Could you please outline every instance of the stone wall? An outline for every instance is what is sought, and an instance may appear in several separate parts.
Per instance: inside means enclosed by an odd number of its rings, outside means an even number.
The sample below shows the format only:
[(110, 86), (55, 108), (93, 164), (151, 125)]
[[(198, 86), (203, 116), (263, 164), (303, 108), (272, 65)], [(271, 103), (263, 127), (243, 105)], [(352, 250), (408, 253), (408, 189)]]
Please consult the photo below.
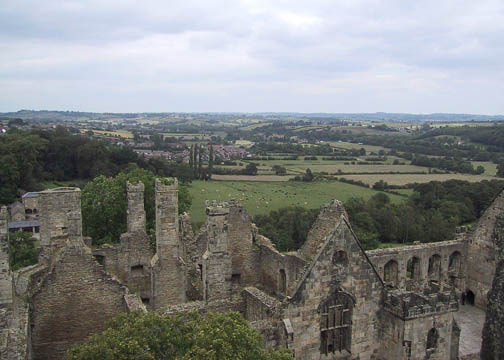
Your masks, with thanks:
[[(375, 272), (371, 264), (366, 258), (363, 251), (343, 216), (339, 223), (331, 232), (301, 279), (293, 296), (288, 302), (283, 314), (283, 318), (291, 322), (293, 330), (293, 342), (291, 346), (295, 353), (297, 359), (373, 359), (379, 350), (381, 340), (379, 336), (380, 324), (377, 315), (380, 311), (380, 303), (383, 286), (379, 277)], [(337, 354), (324, 355), (321, 351), (321, 323), (320, 306), (337, 292), (346, 293), (354, 301), (351, 331), (351, 354), (345, 351)]]
[(156, 220), (156, 254), (151, 261), (152, 273), (152, 284), (153, 300), (152, 304), (155, 310), (159, 310), (169, 305), (186, 302), (187, 274), (187, 270), (183, 245), (179, 237), (178, 194), (178, 183), (176, 178), (165, 178), (163, 179), (156, 179), (155, 186)]
[(488, 296), (488, 304), (486, 318), (483, 330), (483, 338), (481, 352), (481, 360), (491, 360), (504, 359), (504, 212), (497, 216), (494, 228), (494, 232), (493, 236), (496, 247), (496, 260), (497, 264), (493, 280), (491, 289)]
[(40, 212), (39, 216), (40, 226), (40, 236), (41, 256), (39, 260), (47, 261), (54, 250), (50, 248), (60, 245), (52, 242), (54, 237), (68, 236), (71, 240), (75, 239), (82, 240), (82, 227), (80, 197), (80, 189), (76, 188), (57, 188), (55, 189), (43, 191), (39, 193), (40, 199)]
[(135, 232), (122, 234), (118, 245), (105, 245), (93, 250), (93, 254), (99, 263), (103, 265), (106, 272), (115, 276), (124, 284), (127, 285), (131, 292), (139, 295), (146, 305), (150, 305), (150, 301), (152, 297), (151, 282), (151, 260), (154, 255), (149, 238), (143, 230)]
[(485, 309), (487, 305), (487, 299), (488, 293), (491, 288), (496, 266), (496, 254), (493, 234), (497, 215), (504, 212), (504, 191), (498, 195), (493, 203), (488, 207), (479, 220), (474, 230), (468, 234), (467, 266), (466, 287), (475, 294), (475, 304), (481, 308)]
[(141, 231), (145, 232), (146, 216), (144, 208), (144, 184), (141, 182), (135, 184), (128, 181), (126, 185), (127, 189), (127, 198), (128, 202), (127, 217), (127, 232), (134, 232)]
[(260, 241), (258, 241), (259, 251), (260, 256), (259, 261), (259, 265), (260, 273), (258, 277), (260, 281), (260, 287), (270, 294), (280, 296), (291, 296), (295, 290), (299, 280), (304, 272), (307, 262), (298, 256), (296, 252), (284, 254), (279, 253), (269, 240), (259, 237)]
[(245, 314), (245, 318), (249, 321), (254, 321), (275, 318), (273, 317), (278, 316), (281, 308), (281, 303), (276, 299), (266, 294), (258, 289), (254, 287), (248, 287), (243, 290), (243, 296), (245, 300), (245, 305), (246, 309)]
[(239, 284), (232, 284), (242, 287), (257, 284), (257, 271), (254, 260), (255, 256), (253, 249), (253, 227), (249, 216), (244, 206), (233, 200), (229, 202), (229, 212), (227, 216), (227, 240), (229, 243), (229, 251), (231, 255), (232, 273), (235, 277), (239, 276)]
[(207, 250), (203, 256), (202, 263), (204, 290), (204, 300), (209, 301), (220, 299), (230, 299), (232, 295), (232, 259), (230, 253), (231, 249), (228, 238), (228, 230), (227, 217), (230, 207), (228, 203), (207, 202), (206, 206), (207, 220), (206, 226), (207, 242)]
[[(397, 281), (390, 280), (387, 284), (393, 287), (410, 290), (422, 290), (425, 285), (431, 280), (440, 281), (440, 285), (454, 285), (460, 290), (464, 290), (464, 284), (466, 260), (466, 243), (462, 240), (455, 240), (436, 243), (431, 243), (368, 251), (366, 253), (375, 266), (381, 277), (386, 280), (385, 273), (385, 266), (388, 264), (396, 263), (398, 267), (391, 267), (391, 273), (397, 268)], [(436, 272), (434, 277), (431, 273), (432, 280), (429, 276), (429, 260), (438, 256), (441, 258), (440, 267)], [(408, 262), (414, 258), (418, 259), (416, 270), (418, 270), (417, 274), (408, 273)], [(456, 263), (452, 261), (452, 267), (450, 267), (450, 257), (460, 260)], [(457, 254), (461, 254), (459, 258)]]
[(104, 330), (106, 322), (119, 313), (128, 310), (123, 299), (128, 290), (122, 286), (115, 280), (105, 274), (102, 266), (97, 263), (88, 248), (83, 243), (71, 242), (58, 256), (49, 274), (44, 278), (40, 288), (32, 298), (31, 303), (32, 311), (31, 315), (32, 341), (34, 359), (64, 359), (66, 350), (73, 345), (84, 342), (90, 335)]
[(317, 253), (320, 248), (323, 244), (326, 236), (332, 231), (339, 222), (341, 216), (348, 217), (341, 202), (337, 200), (333, 200), (331, 203), (323, 205), (319, 214), (308, 234), (305, 242), (299, 251), (299, 254), (307, 260), (311, 260)]
[(13, 298), (12, 285), (12, 279), (10, 271), (9, 252), (8, 225), (8, 214), (7, 207), (4, 206), (0, 208), (0, 307), (4, 306), (11, 303)]

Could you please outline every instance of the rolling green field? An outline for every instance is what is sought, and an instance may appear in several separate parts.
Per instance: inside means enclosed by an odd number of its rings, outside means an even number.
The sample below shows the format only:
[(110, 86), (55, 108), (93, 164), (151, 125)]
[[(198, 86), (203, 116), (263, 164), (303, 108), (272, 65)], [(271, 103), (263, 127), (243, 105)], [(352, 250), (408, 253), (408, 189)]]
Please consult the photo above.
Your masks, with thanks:
[[(377, 193), (375, 190), (339, 182), (315, 182), (311, 183), (295, 182), (260, 182), (238, 181), (194, 181), (188, 186), (192, 199), (192, 205), (190, 209), (191, 218), (193, 223), (203, 222), (206, 218), (205, 213), (205, 200), (212, 200), (223, 201), (234, 198), (243, 203), (251, 216), (268, 213), (272, 210), (291, 205), (297, 205), (308, 208), (317, 208), (323, 204), (329, 202), (333, 199), (344, 201), (354, 197), (369, 198)], [(407, 198), (388, 194), (392, 202), (401, 202)]]

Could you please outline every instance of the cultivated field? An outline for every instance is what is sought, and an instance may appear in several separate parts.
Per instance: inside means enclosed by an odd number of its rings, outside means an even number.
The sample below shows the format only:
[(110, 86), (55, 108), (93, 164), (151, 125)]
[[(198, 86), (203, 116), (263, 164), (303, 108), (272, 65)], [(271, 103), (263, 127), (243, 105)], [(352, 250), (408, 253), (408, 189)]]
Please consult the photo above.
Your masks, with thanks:
[[(353, 197), (361, 197), (366, 199), (377, 193), (375, 190), (334, 181), (306, 183), (300, 182), (258, 182), (236, 181), (194, 181), (189, 185), (189, 190), (193, 198), (190, 212), (193, 223), (203, 222), (206, 218), (205, 213), (205, 199), (222, 201), (234, 198), (244, 204), (250, 215), (265, 214), (278, 208), (293, 205), (297, 205), (309, 208), (316, 208), (334, 199), (345, 201)], [(393, 202), (405, 201), (404, 197), (388, 194)]]
[[(329, 174), (336, 174), (340, 171), (344, 173), (413, 173), (428, 173), (428, 168), (411, 165), (393, 165), (392, 163), (395, 158), (387, 159), (387, 164), (381, 165), (361, 165), (362, 161), (353, 161), (356, 163), (351, 165), (351, 161), (323, 160), (320, 155), (317, 160), (304, 160), (302, 156), (296, 160), (252, 160), (251, 162), (258, 164), (259, 174), (266, 174), (273, 173), (272, 166), (277, 165), (285, 167), (288, 174), (294, 175), (304, 173), (309, 167), (312, 172), (325, 172)], [(241, 160), (242, 166), (221, 166), (230, 169), (243, 169), (248, 163)]]
[(116, 137), (118, 137), (117, 136), (122, 138), (131, 139), (133, 138), (133, 134), (131, 132), (127, 131), (120, 130), (114, 131), (108, 131), (89, 129), (80, 129), (80, 133), (84, 133), (91, 130), (94, 134), (95, 134)]
[(364, 148), (368, 154), (370, 152), (374, 152), (378, 153), (381, 150), (387, 151), (391, 149), (389, 149), (379, 146), (361, 144), (355, 143), (345, 142), (341, 142), (331, 141), (333, 142), (328, 142), (332, 147), (342, 149), (348, 150), (349, 149), (358, 149)]
[(404, 185), (417, 182), (418, 183), (424, 183), (432, 181), (445, 181), (453, 179), (463, 180), (472, 182), (476, 182), (484, 180), (490, 180), (495, 179), (495, 177), (486, 175), (455, 174), (454, 174), (376, 174), (372, 175), (340, 175), (346, 179), (359, 180), (371, 186), (381, 179), (391, 185)]
[(279, 182), (290, 181), (288, 180), (294, 176), (290, 175), (292, 176), (263, 175), (251, 176), (253, 175), (212, 175), (212, 180), (223, 181), (235, 181), (268, 182)]

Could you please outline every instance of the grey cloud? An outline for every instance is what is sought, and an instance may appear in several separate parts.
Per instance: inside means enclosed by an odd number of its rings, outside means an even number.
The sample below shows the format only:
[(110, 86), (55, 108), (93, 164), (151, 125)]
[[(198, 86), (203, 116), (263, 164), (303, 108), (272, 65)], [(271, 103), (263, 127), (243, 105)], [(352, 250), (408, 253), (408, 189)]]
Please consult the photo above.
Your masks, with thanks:
[[(318, 111), (504, 112), (502, 101), (490, 102), (495, 93), (503, 90), (502, 82), (504, 46), (504, 3), (500, 0), (465, 1), (459, 0), (413, 2), (397, 0), (320, 0), (308, 1), (264, 0), (216, 1), (191, 0), (149, 1), (139, 2), (131, 0), (109, 1), (4, 0), (0, 12), (0, 88), (9, 86), (10, 93), (0, 91), (0, 110), (8, 110), (44, 104), (43, 108), (79, 104), (74, 98), (80, 98), (82, 110), (126, 111), (120, 105), (143, 111), (175, 110)], [(52, 86), (51, 91), (43, 94), (32, 91), (29, 87)], [(470, 102), (457, 102), (461, 98), (471, 98)], [(167, 96), (176, 101), (166, 103)]]

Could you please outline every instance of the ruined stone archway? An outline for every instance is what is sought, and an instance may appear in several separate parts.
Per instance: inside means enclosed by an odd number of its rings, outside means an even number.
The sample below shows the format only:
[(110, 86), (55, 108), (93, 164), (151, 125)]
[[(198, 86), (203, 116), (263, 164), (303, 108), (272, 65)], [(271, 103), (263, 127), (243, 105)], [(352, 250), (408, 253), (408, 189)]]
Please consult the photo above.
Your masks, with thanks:
[(393, 260), (391, 260), (385, 264), (384, 269), (384, 282), (388, 284), (389, 285), (396, 287), (398, 286), (398, 265), (397, 261)]
[(413, 256), (408, 260), (407, 265), (407, 271), (406, 276), (407, 280), (420, 280), (421, 273), (420, 272), (420, 258)]

